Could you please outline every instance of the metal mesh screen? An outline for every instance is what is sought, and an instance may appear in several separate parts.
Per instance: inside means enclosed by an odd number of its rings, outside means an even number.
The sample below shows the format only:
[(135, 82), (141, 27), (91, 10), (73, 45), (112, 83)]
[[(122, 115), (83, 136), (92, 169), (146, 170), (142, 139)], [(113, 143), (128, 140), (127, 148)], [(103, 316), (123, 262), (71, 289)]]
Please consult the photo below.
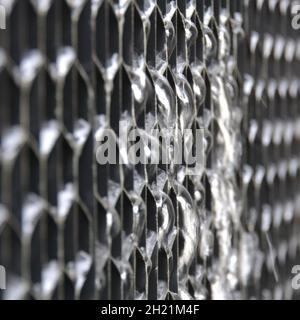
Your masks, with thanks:
[[(291, 267), (299, 261), (300, 170), (299, 165), (300, 140), (299, 77), (300, 42), (299, 33), (291, 28), (291, 0), (218, 1), (202, 0), (0, 0), (6, 11), (6, 30), (0, 30), (0, 261), (7, 271), (7, 289), (0, 292), (2, 299), (235, 299), (264, 298), (289, 299), (297, 297), (291, 286)], [(99, 164), (96, 156), (99, 142), (107, 128), (112, 130), (117, 142), (127, 127), (138, 128), (143, 138), (153, 129), (191, 129), (192, 137), (187, 137), (186, 144), (193, 144), (193, 136), (198, 128), (202, 130), (204, 161), (193, 176), (188, 173), (186, 165)], [(122, 158), (122, 145), (118, 143), (117, 155)], [(152, 137), (159, 146), (162, 142)]]

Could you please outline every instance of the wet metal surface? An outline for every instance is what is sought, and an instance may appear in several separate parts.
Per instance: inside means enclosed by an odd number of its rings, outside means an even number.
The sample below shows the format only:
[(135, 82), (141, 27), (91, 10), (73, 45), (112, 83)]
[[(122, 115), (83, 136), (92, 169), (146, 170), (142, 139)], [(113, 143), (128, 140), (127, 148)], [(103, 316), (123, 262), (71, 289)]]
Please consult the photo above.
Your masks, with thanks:
[[(283, 0), (205, 1), (187, 0), (0, 0), (7, 13), (7, 29), (0, 32), (0, 262), (7, 270), (7, 290), (0, 292), (2, 299), (290, 299), (296, 296), (291, 286), (291, 267), (300, 263), (300, 111), (299, 107), (300, 41), (299, 33), (291, 28), (291, 2)], [(152, 129), (180, 133), (187, 129), (200, 129), (204, 132), (203, 160), (195, 175), (188, 174), (187, 167), (173, 162), (166, 165), (117, 164), (101, 165), (97, 162), (97, 146), (106, 129), (112, 129), (118, 145), (118, 156), (126, 160), (126, 148), (120, 139), (125, 133), (127, 127), (138, 128), (142, 137), (147, 138)], [(186, 136), (185, 145), (190, 147), (193, 143), (193, 134)], [(161, 146), (160, 140), (154, 136), (150, 138), (154, 145)], [(150, 157), (156, 155), (145, 145), (145, 152)]]

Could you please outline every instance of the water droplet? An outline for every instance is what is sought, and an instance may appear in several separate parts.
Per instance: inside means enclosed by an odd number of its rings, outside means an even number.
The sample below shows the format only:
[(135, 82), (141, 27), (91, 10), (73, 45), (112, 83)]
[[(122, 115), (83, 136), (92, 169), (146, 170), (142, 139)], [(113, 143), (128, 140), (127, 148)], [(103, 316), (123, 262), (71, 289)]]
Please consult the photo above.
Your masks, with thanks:
[(192, 90), (187, 80), (183, 75), (179, 73), (175, 73), (174, 75), (175, 79), (176, 91), (177, 96), (179, 99), (178, 111), (179, 115), (179, 121), (182, 134), (185, 129), (189, 129), (190, 128), (195, 117), (195, 112), (193, 94)]
[(35, 284), (33, 287), (34, 294), (36, 295), (37, 299), (43, 299), (47, 300), (52, 298), (52, 296), (58, 285), (61, 273), (58, 262), (56, 261), (51, 261), (43, 267), (41, 283)]
[(58, 122), (54, 120), (50, 120), (50, 121), (44, 124), (41, 129), (40, 134), (40, 149), (41, 155), (48, 156), (46, 155), (50, 154), (58, 139), (60, 135), (60, 129), (59, 124)]
[(175, 95), (167, 79), (154, 70), (151, 70), (151, 75), (154, 82), (155, 90), (158, 100), (158, 120), (161, 128), (171, 129), (175, 127), (176, 121), (176, 115), (175, 111), (176, 105)]
[(3, 162), (4, 161), (8, 163), (12, 162), (18, 155), (19, 153), (26, 141), (26, 135), (24, 131), (21, 127), (15, 126), (14, 126), (5, 131), (2, 138), (2, 143), (1, 148)]
[(71, 47), (64, 47), (59, 50), (55, 64), (51, 64), (50, 68), (50, 72), (53, 78), (59, 80), (63, 80), (67, 75), (75, 62), (76, 56), (74, 49)]
[(30, 86), (36, 77), (39, 71), (44, 64), (44, 58), (41, 53), (37, 50), (33, 50), (29, 52), (28, 52), (21, 61), (19, 68), (15, 68), (14, 71), (14, 75), (16, 82), (20, 84), (21, 86), (26, 88)]
[(22, 229), (24, 233), (24, 235), (28, 236), (32, 235), (38, 222), (46, 207), (46, 205), (43, 199), (34, 194), (29, 194), (31, 195), (28, 195), (23, 206), (22, 211)]

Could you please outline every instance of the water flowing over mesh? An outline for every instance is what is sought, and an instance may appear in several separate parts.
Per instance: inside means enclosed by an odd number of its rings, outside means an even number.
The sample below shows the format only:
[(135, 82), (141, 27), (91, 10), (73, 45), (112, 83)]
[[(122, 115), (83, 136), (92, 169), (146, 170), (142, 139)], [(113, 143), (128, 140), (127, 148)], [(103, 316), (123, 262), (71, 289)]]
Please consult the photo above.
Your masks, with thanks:
[[(7, 269), (7, 290), (0, 292), (0, 297), (4, 299), (289, 299), (297, 297), (291, 286), (291, 267), (300, 262), (300, 86), (300, 33), (291, 26), (291, 1), (282, 0), (40, 0), (0, 0), (6, 11), (6, 30), (0, 30), (0, 264)], [(117, 143), (128, 127), (137, 128), (142, 137), (148, 137), (152, 129), (181, 131), (191, 129), (192, 134), (186, 137), (185, 145), (193, 145), (193, 135), (199, 128), (203, 133), (203, 163), (198, 166), (196, 175), (189, 175), (186, 165), (99, 164), (96, 157), (99, 141), (106, 129), (111, 129)], [(116, 150), (119, 158), (125, 157), (121, 142)], [(161, 146), (161, 140), (151, 137), (154, 144)]]

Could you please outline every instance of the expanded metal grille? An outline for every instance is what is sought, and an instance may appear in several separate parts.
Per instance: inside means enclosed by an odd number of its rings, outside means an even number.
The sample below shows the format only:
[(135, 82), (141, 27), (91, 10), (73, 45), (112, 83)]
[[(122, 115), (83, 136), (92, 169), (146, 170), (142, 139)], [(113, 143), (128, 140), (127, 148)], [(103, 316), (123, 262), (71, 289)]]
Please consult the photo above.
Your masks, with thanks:
[[(7, 271), (7, 289), (0, 292), (2, 299), (263, 299), (286, 299), (297, 298), (291, 283), (291, 267), (300, 262), (300, 110), (299, 106), (300, 32), (292, 28), (291, 8), (294, 2), (286, 0), (69, 0), (0, 0), (6, 12), (6, 30), (0, 30), (0, 261)], [(106, 128), (114, 130), (116, 142), (125, 133), (119, 123), (126, 123), (146, 135), (153, 129), (201, 129), (204, 133), (203, 151), (206, 156), (196, 175), (187, 174), (187, 165), (100, 165), (96, 156), (98, 144)], [(118, 156), (122, 158), (122, 148), (119, 144)]]

